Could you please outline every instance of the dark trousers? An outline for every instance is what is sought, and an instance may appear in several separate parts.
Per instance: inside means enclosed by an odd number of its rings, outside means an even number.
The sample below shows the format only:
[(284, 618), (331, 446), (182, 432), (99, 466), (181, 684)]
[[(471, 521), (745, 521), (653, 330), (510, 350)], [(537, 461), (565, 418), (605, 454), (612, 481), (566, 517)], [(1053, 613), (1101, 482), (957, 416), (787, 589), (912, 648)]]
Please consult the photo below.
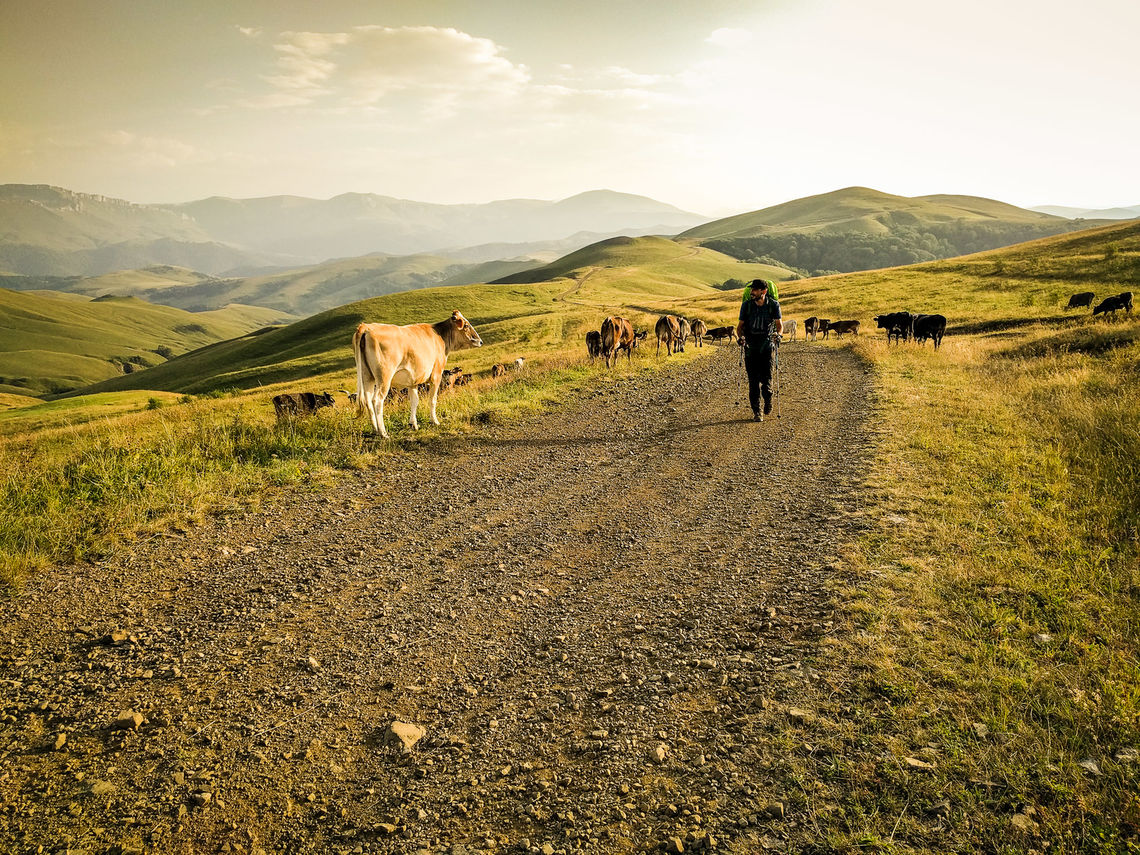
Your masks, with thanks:
[(777, 357), (774, 350), (765, 339), (762, 343), (750, 344), (745, 351), (745, 365), (748, 381), (749, 401), (753, 412), (760, 412), (760, 397), (762, 393), (764, 403), (770, 402), (772, 395), (771, 381), (774, 366)]

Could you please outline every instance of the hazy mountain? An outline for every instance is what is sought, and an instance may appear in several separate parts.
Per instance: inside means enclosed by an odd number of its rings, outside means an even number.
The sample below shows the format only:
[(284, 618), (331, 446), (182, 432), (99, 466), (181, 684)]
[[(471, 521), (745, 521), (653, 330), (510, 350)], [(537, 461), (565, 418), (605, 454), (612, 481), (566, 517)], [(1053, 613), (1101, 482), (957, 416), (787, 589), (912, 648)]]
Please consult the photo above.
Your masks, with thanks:
[(1125, 207), (1119, 207), (1107, 209), (1091, 209), (1061, 206), (1054, 206), (1044, 205), (1031, 208), (1032, 210), (1072, 219), (1081, 218), (1085, 219), (1122, 220), (1140, 218), (1140, 205)]
[(673, 233), (703, 222), (706, 218), (645, 197), (599, 190), (556, 201), (517, 199), (480, 204), (446, 205), (417, 202), (370, 194), (344, 194), (325, 201), (287, 195), (244, 200), (216, 197), (178, 205), (141, 205), (102, 196), (83, 194), (50, 185), (0, 185), (0, 270), (23, 275), (87, 276), (154, 265), (177, 265), (216, 275), (239, 269), (300, 267), (332, 259), (374, 254), (408, 255), (481, 244), (561, 241), (576, 233), (589, 232), (573, 249), (600, 238), (623, 233)]
[(554, 202), (524, 199), (496, 201), (484, 204), (447, 205), (423, 203), (370, 194), (344, 194), (325, 201), (289, 196), (242, 200), (217, 197), (167, 208), (171, 212), (188, 216), (212, 239), (267, 253), (295, 253), (318, 259), (357, 256), (378, 252), (399, 255), (434, 252), (442, 248), (499, 242), (510, 243), (558, 240), (582, 231), (608, 236), (630, 230), (659, 229), (670, 234), (703, 222), (706, 218), (645, 197), (599, 190)]

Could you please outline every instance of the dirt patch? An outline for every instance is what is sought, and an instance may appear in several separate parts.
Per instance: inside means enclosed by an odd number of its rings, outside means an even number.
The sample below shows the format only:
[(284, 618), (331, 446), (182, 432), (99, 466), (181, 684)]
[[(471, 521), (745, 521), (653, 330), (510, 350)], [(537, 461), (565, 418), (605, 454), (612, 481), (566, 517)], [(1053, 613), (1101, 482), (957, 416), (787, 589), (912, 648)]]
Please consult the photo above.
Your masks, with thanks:
[[(346, 852), (634, 852), (657, 850), (675, 837), (686, 848), (742, 853), (784, 847), (808, 831), (808, 815), (780, 772), (780, 759), (825, 676), (814, 659), (834, 617), (825, 591), (841, 543), (859, 532), (862, 471), (872, 442), (865, 425), (871, 387), (867, 370), (849, 351), (803, 343), (784, 345), (782, 418), (751, 423), (733, 348), (709, 348), (709, 357), (572, 398), (542, 417), (398, 457), (388, 468), (348, 477), (331, 493), (277, 495), (257, 514), (219, 519), (184, 537), (143, 544), (125, 561), (55, 569), (34, 579), (0, 622), (0, 850)], [(410, 749), (388, 732), (393, 721), (419, 725), (425, 733)]]

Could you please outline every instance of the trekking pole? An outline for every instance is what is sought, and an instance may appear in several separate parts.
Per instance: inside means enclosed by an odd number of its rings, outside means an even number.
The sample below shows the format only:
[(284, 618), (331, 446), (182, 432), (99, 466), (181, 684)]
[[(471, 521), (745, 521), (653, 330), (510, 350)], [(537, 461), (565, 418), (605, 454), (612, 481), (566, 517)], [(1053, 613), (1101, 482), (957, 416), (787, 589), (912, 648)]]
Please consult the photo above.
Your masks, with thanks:
[(781, 361), (779, 355), (779, 346), (782, 338), (781, 334), (771, 335), (771, 342), (776, 362), (776, 388), (775, 392), (777, 419), (782, 418), (782, 409), (781, 405), (782, 399), (781, 390), (782, 392), (781, 372)]
[[(737, 375), (736, 398), (734, 406), (739, 406), (741, 402), (740, 399), (741, 373), (738, 371)], [(741, 338), (739, 344), (739, 358), (738, 367), (743, 368), (744, 364), (744, 353), (743, 338)]]
[(782, 408), (781, 404), (782, 400), (781, 390), (782, 392), (781, 368), (779, 359), (777, 356), (777, 385), (776, 389), (777, 415), (778, 419), (782, 418)]

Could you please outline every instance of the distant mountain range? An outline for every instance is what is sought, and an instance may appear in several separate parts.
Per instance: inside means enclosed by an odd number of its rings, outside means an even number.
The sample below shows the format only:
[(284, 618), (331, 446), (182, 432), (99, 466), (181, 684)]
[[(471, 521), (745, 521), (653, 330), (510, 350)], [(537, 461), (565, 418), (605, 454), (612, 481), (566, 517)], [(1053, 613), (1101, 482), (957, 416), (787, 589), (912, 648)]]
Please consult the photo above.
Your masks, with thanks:
[[(146, 206), (39, 185), (0, 185), (0, 287), (23, 291), (42, 289), (90, 296), (125, 295), (193, 311), (215, 310), (231, 303), (259, 305), (302, 317), (364, 299), (420, 288), (492, 282), (534, 282), (574, 261), (573, 253), (613, 238), (680, 232), (677, 241), (700, 244), (735, 258), (802, 275), (880, 268), (962, 255), (1087, 227), (1094, 221), (1070, 219), (978, 197), (950, 195), (903, 197), (861, 187), (847, 188), (709, 222), (654, 200), (606, 191), (584, 193), (559, 202), (511, 200), (480, 205), (434, 205), (352, 193), (324, 201), (284, 196), (245, 200), (215, 198), (174, 206)], [(398, 248), (387, 252), (363, 249), (381, 243)], [(434, 245), (434, 253), (411, 249)]]
[(248, 273), (263, 267), (299, 267), (334, 259), (374, 254), (406, 255), (492, 243), (563, 243), (571, 234), (584, 233), (576, 248), (601, 238), (631, 232), (672, 234), (708, 219), (645, 197), (600, 190), (557, 201), (517, 199), (480, 204), (439, 205), (368, 194), (345, 194), (325, 201), (285, 195), (253, 199), (211, 198), (178, 205), (139, 205), (117, 199), (78, 193), (49, 185), (0, 185), (0, 271), (23, 275), (92, 276), (119, 270), (164, 265), (187, 267), (210, 274)]
[(1071, 219), (1124, 220), (1140, 218), (1140, 205), (1125, 207), (1118, 207), (1106, 209), (1090, 209), (1062, 206), (1056, 206), (1045, 205), (1031, 208), (1031, 210)]

